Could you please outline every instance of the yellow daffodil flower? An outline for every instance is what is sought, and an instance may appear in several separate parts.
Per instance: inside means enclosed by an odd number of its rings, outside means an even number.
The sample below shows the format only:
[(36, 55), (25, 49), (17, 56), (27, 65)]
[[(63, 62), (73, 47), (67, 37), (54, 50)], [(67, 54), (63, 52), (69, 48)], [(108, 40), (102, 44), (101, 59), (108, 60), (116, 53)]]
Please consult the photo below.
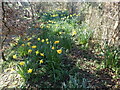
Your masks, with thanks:
[(44, 42), (44, 39), (42, 39), (41, 42)]
[(72, 17), (72, 15), (69, 16)]
[(48, 44), (49, 44), (49, 42), (45, 42)]
[(57, 22), (52, 22), (55, 23)]
[(36, 39), (39, 41), (40, 41), (40, 38)]
[(78, 32), (74, 31), (72, 32), (72, 36), (76, 35), (77, 33)]
[(58, 52), (56, 53), (61, 54), (62, 52), (62, 50), (60, 49), (56, 51)]
[(43, 28), (43, 26), (40, 26), (40, 28)]
[(42, 53), (40, 53), (40, 56), (44, 56), (44, 54)]
[(60, 41), (55, 41), (54, 44), (58, 44), (59, 42)]
[(15, 45), (18, 45), (18, 43), (15, 43)]
[(46, 26), (46, 28), (50, 28), (50, 26)]
[(38, 46), (32, 46), (32, 48), (36, 48)]
[(17, 59), (17, 56), (15, 55), (13, 55), (13, 59)]
[(34, 70), (30, 69), (29, 68), (28, 73), (32, 73), (32, 71)]
[(43, 60), (40, 60), (40, 64), (43, 63)]
[(36, 55), (40, 53), (39, 52), (37, 49), (36, 54)]
[(30, 46), (31, 42), (28, 42), (27, 45)]
[(60, 36), (62, 33), (63, 32), (59, 32)]
[(33, 51), (30, 49), (29, 48), (28, 53), (31, 53)]
[(48, 38), (45, 40), (48, 41)]
[(33, 38), (29, 38), (27, 39), (28, 41), (32, 39)]
[(20, 45), (23, 46), (25, 46), (25, 44)]
[(22, 62), (19, 63), (21, 66), (25, 64), (26, 63), (22, 61)]
[(15, 71), (14, 67), (13, 69), (12, 67), (11, 71)]
[(52, 47), (52, 49), (55, 49), (55, 47)]

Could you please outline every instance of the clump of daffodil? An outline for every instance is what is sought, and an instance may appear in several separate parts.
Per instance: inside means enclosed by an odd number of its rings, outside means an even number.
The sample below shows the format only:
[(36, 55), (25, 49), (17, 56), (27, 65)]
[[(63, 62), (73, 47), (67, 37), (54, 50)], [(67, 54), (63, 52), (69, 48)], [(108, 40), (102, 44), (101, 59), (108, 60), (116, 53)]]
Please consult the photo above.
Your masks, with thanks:
[(43, 60), (40, 60), (40, 64), (44, 63), (43, 62)]
[(40, 41), (40, 38), (36, 39), (39, 41)]
[(44, 42), (46, 40), (42, 39), (41, 42)]
[(58, 52), (56, 53), (61, 54), (62, 52), (62, 50), (60, 49), (56, 51)]
[(36, 55), (40, 54), (39, 53), (38, 49), (36, 52)]
[(28, 69), (27, 73), (28, 71), (28, 73), (32, 73), (33, 70), (32, 69)]
[(53, 49), (55, 49), (54, 45), (52, 48)]
[(31, 42), (28, 42), (27, 45), (30, 46)]
[(40, 53), (40, 56), (44, 56), (44, 54), (42, 53)]
[(36, 48), (38, 46), (32, 46), (32, 48)]
[(30, 49), (29, 48), (28, 53), (31, 53), (33, 51)]
[(61, 41), (55, 41), (54, 44), (57, 44)]
[(26, 63), (22, 61), (22, 62), (19, 63), (21, 66), (25, 64)]
[(25, 46), (25, 44), (20, 45), (23, 46)]
[(13, 59), (17, 59), (17, 55), (13, 55)]
[(72, 36), (76, 35), (77, 33), (78, 32), (74, 31), (72, 32)]

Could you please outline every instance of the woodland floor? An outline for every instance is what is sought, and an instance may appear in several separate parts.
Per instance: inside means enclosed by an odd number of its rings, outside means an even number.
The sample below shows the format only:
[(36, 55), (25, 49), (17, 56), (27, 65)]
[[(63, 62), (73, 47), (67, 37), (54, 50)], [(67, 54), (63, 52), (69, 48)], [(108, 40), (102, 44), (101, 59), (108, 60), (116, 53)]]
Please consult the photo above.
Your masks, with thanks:
[[(120, 79), (115, 79), (113, 78), (114, 74), (115, 73), (111, 70), (106, 68), (107, 69), (102, 69), (98, 70), (96, 69), (97, 67), (97, 63), (100, 63), (99, 62), (100, 58), (98, 58), (96, 54), (95, 56), (91, 51), (79, 50), (76, 48), (74, 48), (69, 56), (73, 61), (71, 64), (73, 64), (73, 67), (77, 67), (75, 65), (75, 63), (79, 63), (77, 64), (79, 65), (75, 71), (76, 72), (81, 76), (84, 78), (85, 78), (89, 81), (87, 81), (88, 86), (92, 87), (94, 89), (98, 88), (96, 89), (109, 90), (107, 89), (114, 90), (120, 90)], [(4, 90), (8, 88), (16, 88), (22, 84), (22, 78), (16, 73), (17, 72), (12, 69), (16, 67), (11, 65), (9, 66), (3, 70), (3, 71), (0, 75), (1, 79), (0, 77), (0, 89)], [(97, 62), (95, 61), (97, 60)], [(68, 61), (67, 63), (69, 63)]]

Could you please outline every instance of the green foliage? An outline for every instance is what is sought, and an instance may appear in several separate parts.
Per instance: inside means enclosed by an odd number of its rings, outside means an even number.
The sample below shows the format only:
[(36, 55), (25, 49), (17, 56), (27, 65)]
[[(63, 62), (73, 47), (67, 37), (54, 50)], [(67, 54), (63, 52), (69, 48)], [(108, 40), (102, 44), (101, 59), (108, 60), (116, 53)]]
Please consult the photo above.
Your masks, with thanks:
[(102, 57), (102, 60), (100, 64), (98, 69), (103, 68), (107, 68), (112, 69), (115, 73), (117, 77), (120, 73), (120, 63), (119, 65), (120, 59), (120, 51), (119, 53), (120, 49), (120, 48), (116, 46), (109, 46), (106, 44), (105, 43), (104, 47), (98, 44), (96, 44), (96, 46), (95, 51), (100, 54), (97, 55), (100, 57)]
[(62, 84), (62, 88), (73, 88), (76, 89), (74, 88), (79, 89), (77, 88), (82, 89), (86, 89), (90, 88), (87, 84), (87, 79), (83, 78), (76, 74), (73, 76), (70, 75), (69, 78), (70, 78), (69, 81), (65, 82), (67, 83), (63, 82)]
[(119, 69), (117, 68), (120, 68), (120, 63), (119, 65), (120, 60), (119, 62), (120, 58), (120, 55), (119, 57), (120, 52), (118, 51), (120, 51), (118, 47), (111, 47), (107, 45), (105, 45), (105, 49), (101, 51), (103, 52), (101, 53), (104, 53), (104, 61), (103, 62), (105, 66), (105, 68), (111, 68), (117, 72), (118, 72)]
[(84, 23), (82, 23), (81, 26), (80, 26), (76, 29), (77, 31), (77, 35), (75, 37), (76, 41), (77, 39), (77, 44), (82, 46), (81, 47), (81, 48), (86, 49), (87, 48), (88, 50), (88, 45), (89, 41), (92, 36), (93, 32), (92, 29), (91, 31), (89, 27), (88, 29), (88, 26)]

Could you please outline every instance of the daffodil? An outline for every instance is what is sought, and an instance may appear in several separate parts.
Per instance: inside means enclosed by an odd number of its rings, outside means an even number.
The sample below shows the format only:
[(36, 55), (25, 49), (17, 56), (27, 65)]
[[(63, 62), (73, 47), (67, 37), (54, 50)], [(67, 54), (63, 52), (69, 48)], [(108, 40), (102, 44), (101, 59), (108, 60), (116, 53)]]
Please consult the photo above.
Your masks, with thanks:
[(48, 38), (45, 40), (48, 41)]
[(30, 69), (29, 68), (28, 73), (32, 73), (32, 71), (34, 70)]
[(40, 28), (43, 28), (43, 26), (40, 26)]
[(40, 53), (40, 56), (44, 56), (44, 54), (42, 53)]
[(15, 55), (13, 55), (13, 59), (17, 59), (17, 56)]
[(30, 46), (31, 42), (28, 42), (27, 45)]
[(18, 63), (21, 65), (24, 65), (26, 63), (22, 61), (23, 62)]
[(59, 34), (62, 34), (62, 32), (59, 32)]
[(69, 16), (72, 17), (72, 15)]
[(77, 13), (73, 14), (75, 17), (76, 14)]
[(41, 42), (44, 42), (44, 39), (42, 39)]
[(59, 42), (60, 41), (55, 41), (54, 44), (58, 44)]
[(52, 17), (56, 17), (56, 15), (52, 15)]
[(46, 28), (50, 28), (50, 26), (46, 26)]
[(54, 45), (52, 48), (53, 49), (55, 49)]
[(33, 38), (28, 38), (28, 41), (32, 39)]
[(43, 60), (40, 60), (40, 64), (43, 63)]
[(76, 35), (77, 33), (78, 32), (74, 31), (72, 32), (72, 36)]
[(37, 49), (36, 54), (36, 55), (40, 53), (39, 52)]
[(20, 45), (23, 46), (25, 46), (25, 44)]
[(55, 23), (57, 22), (52, 22)]
[(56, 51), (58, 52), (56, 53), (61, 54), (62, 52), (62, 50), (60, 49)]
[(18, 43), (15, 43), (15, 45), (18, 45)]
[(28, 53), (31, 53), (33, 51), (30, 49), (29, 48)]
[(38, 46), (32, 46), (32, 48), (36, 48)]
[(11, 71), (15, 71), (14, 67), (13, 69), (12, 67)]
[(49, 42), (46, 42), (46, 44), (49, 44)]
[(40, 41), (40, 38), (36, 39), (39, 41)]

